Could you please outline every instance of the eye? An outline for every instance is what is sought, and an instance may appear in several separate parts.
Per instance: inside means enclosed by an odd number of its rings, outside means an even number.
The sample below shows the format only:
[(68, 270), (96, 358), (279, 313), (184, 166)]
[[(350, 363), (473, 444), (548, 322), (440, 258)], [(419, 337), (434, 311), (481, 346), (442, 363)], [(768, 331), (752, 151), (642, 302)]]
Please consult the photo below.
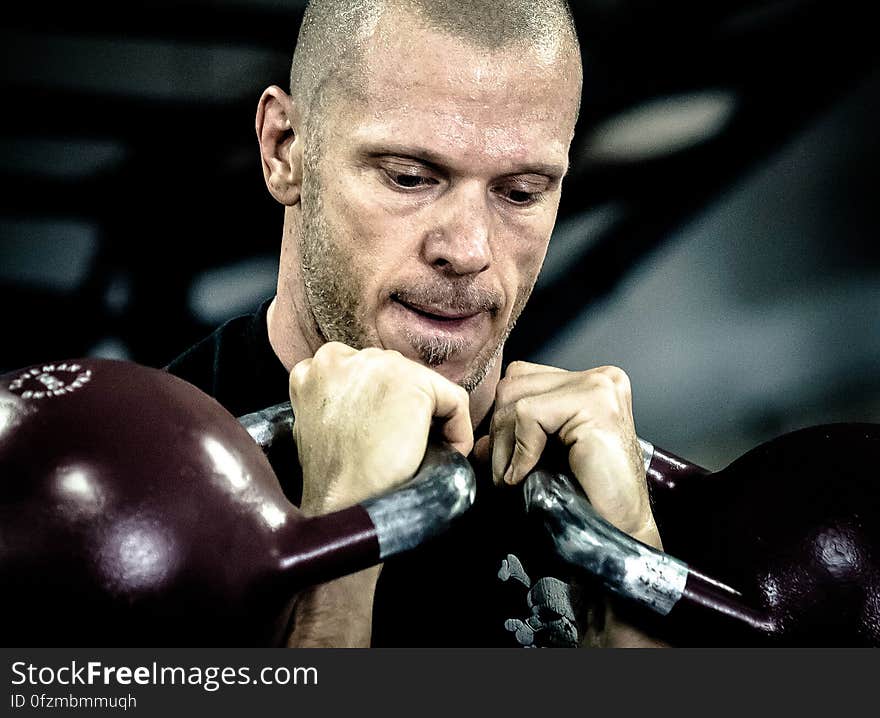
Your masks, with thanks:
[(533, 193), (520, 190), (511, 190), (507, 195), (508, 200), (515, 204), (529, 204), (535, 201), (540, 197), (540, 193)]
[(422, 186), (433, 183), (431, 179), (423, 176), (405, 173), (386, 172), (391, 181), (395, 184), (408, 189), (416, 188)]
[(543, 200), (546, 192), (551, 188), (551, 181), (547, 178), (542, 176), (529, 174), (520, 176), (510, 177), (496, 187), (494, 191), (508, 203), (518, 207), (529, 207)]
[(539, 191), (528, 191), (518, 187), (501, 187), (495, 191), (505, 200), (511, 204), (518, 206), (530, 206), (540, 201), (543, 197), (543, 192)]
[(380, 165), (382, 180), (393, 189), (411, 191), (435, 185), (437, 181), (424, 166), (393, 164)]

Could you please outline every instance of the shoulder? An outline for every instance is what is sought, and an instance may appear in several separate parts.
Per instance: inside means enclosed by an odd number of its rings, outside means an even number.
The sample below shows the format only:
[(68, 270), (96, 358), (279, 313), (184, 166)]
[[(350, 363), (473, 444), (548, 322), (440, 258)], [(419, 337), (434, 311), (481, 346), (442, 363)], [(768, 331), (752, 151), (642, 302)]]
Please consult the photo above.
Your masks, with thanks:
[(167, 371), (187, 381), (219, 401), (231, 413), (236, 416), (265, 408), (288, 399), (288, 377), (286, 371), (270, 346), (266, 324), (267, 301), (251, 314), (233, 318), (170, 362), (166, 367)]
[(165, 368), (169, 372), (187, 381), (212, 396), (216, 397), (218, 378), (227, 362), (234, 361), (238, 355), (244, 353), (246, 341), (246, 329), (252, 318), (249, 314), (228, 321), (208, 336), (186, 350), (170, 362)]

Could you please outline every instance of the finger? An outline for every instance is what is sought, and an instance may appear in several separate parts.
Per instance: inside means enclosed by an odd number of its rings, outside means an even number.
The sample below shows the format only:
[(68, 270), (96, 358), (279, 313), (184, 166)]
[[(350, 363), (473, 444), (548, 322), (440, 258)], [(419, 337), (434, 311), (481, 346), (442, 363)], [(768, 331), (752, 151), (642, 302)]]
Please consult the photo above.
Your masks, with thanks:
[(549, 373), (566, 372), (566, 370), (560, 368), (523, 361), (515, 361), (510, 363), (505, 372), (505, 376), (516, 377), (539, 373)]
[(475, 460), (481, 463), (488, 461), (490, 457), (491, 445), (490, 436), (484, 436), (477, 440), (474, 446), (473, 453)]
[(319, 359), (326, 359), (329, 357), (333, 359), (345, 359), (359, 354), (360, 352), (352, 347), (341, 342), (335, 341), (325, 343), (319, 347), (314, 356)]
[(603, 375), (610, 379), (623, 403), (631, 405), (632, 401), (632, 389), (629, 377), (624, 370), (615, 366), (602, 366), (592, 371)]
[(569, 456), (573, 473), (600, 515), (625, 532), (634, 535), (641, 532), (653, 521), (644, 473), (640, 465), (632, 459), (632, 453), (615, 431), (591, 430), (572, 445)]
[(509, 404), (527, 396), (553, 390), (565, 384), (576, 383), (588, 389), (593, 385), (608, 386), (616, 391), (623, 404), (632, 404), (632, 390), (629, 376), (617, 366), (603, 366), (580, 372), (572, 372), (554, 367), (524, 362), (514, 362), (509, 366), (505, 376), (499, 384), (496, 393), (496, 404)]
[(511, 411), (503, 409), (496, 412), (493, 416), (491, 428), (492, 460), (492, 478), (495, 485), (501, 484), (512, 456), (515, 444), (515, 437), (514, 433), (515, 423)]
[[(602, 378), (589, 389), (572, 390), (568, 381), (553, 391), (527, 396), (497, 410), (493, 417), (492, 428), (493, 454), (492, 460), (493, 480), (499, 482), (518, 483), (533, 469), (545, 448), (548, 435), (558, 434), (566, 445), (573, 443), (577, 434), (574, 429), (584, 423), (609, 423), (609, 416), (617, 402), (616, 395), (608, 390), (608, 379)], [(595, 416), (585, 412), (585, 407), (594, 407)]]
[(289, 397), (294, 410), (296, 410), (299, 393), (307, 377), (311, 367), (312, 361), (310, 357), (297, 363), (292, 369), (289, 378)]
[(469, 408), (469, 396), (463, 388), (453, 383), (431, 370), (425, 369), (423, 375), (428, 381), (434, 406), (433, 416), (442, 420), (442, 434), (444, 439), (465, 456), (469, 455), (473, 447), (474, 440)]
[(295, 381), (301, 384), (305, 378), (309, 371), (313, 361), (311, 358), (306, 358), (295, 364), (291, 371), (290, 377), (291, 381)]
[(543, 452), (547, 442), (548, 430), (542, 424), (535, 413), (535, 400), (523, 400), (518, 402), (515, 410), (514, 447), (512, 458), (503, 480), (509, 484), (518, 484), (533, 469), (538, 462)]
[(496, 407), (502, 407), (512, 405), (518, 401), (527, 397), (540, 395), (571, 385), (579, 379), (578, 375), (562, 371), (564, 372), (545, 372), (519, 375), (515, 377), (507, 376), (499, 382), (496, 392)]
[[(541, 407), (546, 403), (546, 395), (539, 394), (535, 396), (527, 396), (497, 409), (493, 417), (491, 429), (493, 482), (497, 485), (504, 483), (515, 483), (535, 466), (546, 444), (546, 435), (543, 428), (535, 430), (534, 426), (526, 426), (525, 416), (528, 411), (542, 411)], [(524, 402), (534, 401), (533, 405), (526, 409)], [(514, 459), (517, 465), (514, 470)]]

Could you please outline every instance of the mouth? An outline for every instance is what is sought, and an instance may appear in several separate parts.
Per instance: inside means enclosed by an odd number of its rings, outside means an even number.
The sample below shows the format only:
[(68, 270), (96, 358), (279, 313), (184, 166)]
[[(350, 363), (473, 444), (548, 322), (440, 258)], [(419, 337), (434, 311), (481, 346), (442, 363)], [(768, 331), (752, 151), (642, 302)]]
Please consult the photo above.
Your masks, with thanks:
[(394, 300), (407, 309), (430, 320), (451, 322), (468, 319), (481, 313), (479, 310), (463, 311), (437, 306), (427, 306), (410, 303), (398, 298)]
[(404, 313), (403, 320), (426, 333), (461, 334), (475, 327), (483, 319), (484, 311), (477, 309), (468, 309), (464, 310), (442, 306), (413, 304), (398, 297), (392, 297), (394, 304)]

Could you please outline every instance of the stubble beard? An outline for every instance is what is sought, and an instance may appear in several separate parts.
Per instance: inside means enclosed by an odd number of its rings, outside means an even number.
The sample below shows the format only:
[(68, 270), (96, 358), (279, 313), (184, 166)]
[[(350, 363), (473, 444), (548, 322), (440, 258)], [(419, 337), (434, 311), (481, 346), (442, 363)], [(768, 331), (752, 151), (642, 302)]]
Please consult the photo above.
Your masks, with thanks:
[[(328, 224), (323, 209), (322, 190), (314, 170), (310, 173), (312, 181), (302, 183), (302, 222), (300, 236), (300, 252), (305, 292), (318, 333), (325, 341), (338, 341), (359, 350), (371, 346), (380, 346), (378, 337), (371, 334), (359, 309), (359, 299), (362, 295), (362, 284), (356, 272), (345, 271), (357, 266), (356, 259), (339, 244), (333, 241), (335, 234)], [(464, 378), (458, 382), (468, 393), (473, 392), (487, 376), (501, 355), (504, 345), (531, 293), (534, 283), (533, 279), (525, 286), (520, 287), (507, 326), (498, 341), (483, 348), (470, 364)], [(440, 337), (427, 337), (407, 330), (407, 339), (424, 365), (437, 368), (465, 349), (468, 343), (463, 339)], [(465, 297), (468, 293), (467, 288), (458, 293)]]
[(304, 183), (302, 193), (302, 223), (300, 235), (300, 252), (305, 293), (318, 333), (323, 340), (341, 342), (359, 350), (376, 344), (375, 338), (371, 341), (362, 318), (358, 317), (358, 298), (361, 294), (361, 283), (356, 273), (345, 270), (355, 266), (354, 259), (343, 247), (332, 241), (332, 233), (327, 224), (324, 214), (321, 188), (315, 183)]

